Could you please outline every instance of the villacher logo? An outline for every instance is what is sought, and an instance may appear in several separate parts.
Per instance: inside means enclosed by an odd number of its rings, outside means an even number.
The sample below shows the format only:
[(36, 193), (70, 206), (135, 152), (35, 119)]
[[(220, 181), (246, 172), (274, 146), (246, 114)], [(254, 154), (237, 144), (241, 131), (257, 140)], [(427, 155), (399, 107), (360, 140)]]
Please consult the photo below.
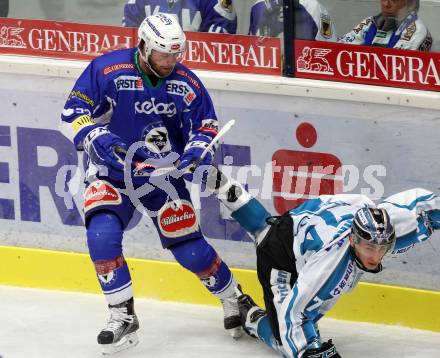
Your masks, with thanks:
[(159, 227), (161, 232), (164, 236), (173, 238), (180, 237), (198, 230), (198, 225), (196, 215), (193, 206), (189, 201), (182, 200), (179, 202), (171, 202), (166, 204), (159, 212), (158, 217)]

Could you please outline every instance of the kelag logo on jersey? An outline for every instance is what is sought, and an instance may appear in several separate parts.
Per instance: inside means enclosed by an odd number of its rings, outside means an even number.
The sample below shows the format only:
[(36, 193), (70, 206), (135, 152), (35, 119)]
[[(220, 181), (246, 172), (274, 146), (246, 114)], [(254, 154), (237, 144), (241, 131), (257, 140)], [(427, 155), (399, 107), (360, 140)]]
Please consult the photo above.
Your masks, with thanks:
[(183, 96), (183, 99), (186, 105), (190, 105), (196, 97), (196, 95), (192, 88), (185, 82), (182, 81), (170, 80), (166, 82), (166, 92), (170, 94), (178, 95), (179, 96)]
[(172, 117), (177, 113), (176, 106), (174, 102), (168, 103), (155, 103), (156, 98), (151, 98), (151, 102), (147, 100), (141, 103), (139, 101), (135, 103), (135, 109), (136, 113), (150, 114), (153, 113), (160, 115), (160, 114), (164, 114), (168, 117)]
[(137, 90), (142, 90), (144, 89), (142, 80), (140, 77), (136, 76), (119, 76), (118, 78), (114, 79), (114, 81), (117, 91), (124, 90), (136, 91)]

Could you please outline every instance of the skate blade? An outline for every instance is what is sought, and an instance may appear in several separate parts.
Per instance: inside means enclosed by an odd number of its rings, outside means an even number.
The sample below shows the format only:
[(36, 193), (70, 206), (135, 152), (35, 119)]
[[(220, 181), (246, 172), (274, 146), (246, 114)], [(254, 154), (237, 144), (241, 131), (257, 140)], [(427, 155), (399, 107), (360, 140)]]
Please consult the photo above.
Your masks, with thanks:
[(243, 331), (241, 326), (240, 326), (230, 329), (227, 330), (234, 340), (238, 339), (243, 336)]
[(111, 344), (109, 344), (101, 345), (102, 349), (102, 354), (105, 355), (111, 355), (118, 352), (131, 348), (135, 346), (139, 343), (139, 340), (136, 331), (125, 336), (119, 341), (115, 343)]

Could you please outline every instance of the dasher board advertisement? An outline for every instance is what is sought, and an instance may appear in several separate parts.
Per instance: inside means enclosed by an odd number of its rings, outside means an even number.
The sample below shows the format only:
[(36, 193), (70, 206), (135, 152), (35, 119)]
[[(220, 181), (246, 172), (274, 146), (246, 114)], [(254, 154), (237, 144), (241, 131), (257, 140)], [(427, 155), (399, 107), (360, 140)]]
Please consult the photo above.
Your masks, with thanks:
[[(234, 128), (223, 138), (215, 160), (224, 171), (231, 173), (262, 201), (268, 210), (277, 215), (309, 198), (313, 198), (320, 194), (344, 193), (360, 193), (377, 200), (406, 189), (420, 187), (439, 193), (440, 168), (437, 164), (440, 145), (437, 134), (439, 123), (438, 111), (394, 106), (253, 93), (210, 90), (221, 126), (232, 118), (236, 120)], [(75, 151), (72, 144), (58, 130), (59, 117), (74, 80), (39, 76), (0, 74), (0, 100), (3, 105), (0, 122), (0, 244), (83, 252), (87, 252), (83, 213), (83, 185), (82, 154)], [(197, 189), (192, 191), (195, 205), (201, 218), (202, 230), (230, 266), (255, 268), (254, 244), (214, 197), (204, 197)], [(427, 245), (422, 245), (408, 254), (385, 263), (387, 270), (376, 278), (386, 283), (434, 289), (439, 289), (440, 262), (438, 256), (440, 241), (436, 235)], [(125, 254), (129, 257), (174, 260), (168, 251), (162, 249), (150, 219), (138, 211), (130, 224), (124, 239)]]
[[(90, 60), (112, 50), (137, 46), (137, 29), (115, 26), (80, 24), (76, 23), (35, 20), (0, 18), (0, 54), (9, 54), (47, 57), (78, 60)], [(187, 46), (183, 62), (192, 69), (198, 69), (271, 75), (281, 76), (281, 46), (279, 38), (265, 38), (254, 36), (234, 35), (210, 33), (187, 32)]]
[(440, 54), (409, 50), (405, 50), (337, 43), (312, 41), (295, 40), (295, 77), (304, 78), (365, 84), (415, 89), (430, 91), (440, 91)]

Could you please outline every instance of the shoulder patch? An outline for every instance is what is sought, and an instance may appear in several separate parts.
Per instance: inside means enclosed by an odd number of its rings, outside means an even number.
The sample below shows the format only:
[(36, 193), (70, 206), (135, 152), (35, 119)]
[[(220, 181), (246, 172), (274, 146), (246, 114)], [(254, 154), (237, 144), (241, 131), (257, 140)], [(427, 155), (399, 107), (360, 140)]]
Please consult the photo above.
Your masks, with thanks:
[(433, 43), (433, 40), (431, 35), (428, 30), (428, 32), (425, 38), (419, 47), (418, 50), (422, 51), (426, 51), (426, 52), (430, 51)]
[(121, 63), (119, 64), (115, 64), (104, 68), (103, 70), (103, 74), (106, 75), (119, 70), (128, 69), (134, 69), (135, 67), (133, 63)]
[(320, 19), (320, 29), (321, 35), (325, 38), (331, 38), (333, 34), (332, 31), (332, 23), (330, 18), (329, 15), (323, 14), (321, 14)]
[(417, 29), (415, 22), (412, 22), (405, 30), (402, 35), (402, 40), (406, 41), (410, 41), (413, 36), (415, 33)]
[(190, 74), (183, 70), (176, 70), (176, 74), (180, 75), (180, 76), (184, 77), (195, 87), (200, 90), (200, 85), (198, 81), (192, 76)]

